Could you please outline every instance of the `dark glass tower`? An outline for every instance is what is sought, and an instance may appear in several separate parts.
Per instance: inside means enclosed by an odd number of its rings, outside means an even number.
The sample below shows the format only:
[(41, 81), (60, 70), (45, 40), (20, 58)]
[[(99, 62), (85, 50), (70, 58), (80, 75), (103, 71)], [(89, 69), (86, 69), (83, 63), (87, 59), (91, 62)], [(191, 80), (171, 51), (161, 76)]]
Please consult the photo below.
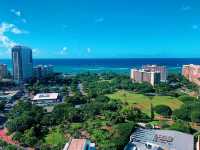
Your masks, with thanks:
[(14, 46), (12, 49), (12, 59), (13, 71), (13, 75), (14, 81), (16, 81), (18, 83), (24, 82), (25, 81), (32, 77), (32, 71), (33, 67), (32, 58), (32, 49), (29, 48), (24, 46)]

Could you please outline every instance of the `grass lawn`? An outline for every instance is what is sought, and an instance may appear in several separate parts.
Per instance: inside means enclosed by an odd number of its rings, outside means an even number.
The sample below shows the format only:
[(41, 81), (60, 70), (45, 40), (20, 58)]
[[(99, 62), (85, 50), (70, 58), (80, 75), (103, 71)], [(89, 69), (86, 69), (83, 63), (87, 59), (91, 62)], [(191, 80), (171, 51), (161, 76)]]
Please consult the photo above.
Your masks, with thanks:
[(132, 92), (124, 91), (119, 91), (115, 93), (107, 95), (109, 97), (113, 99), (118, 99), (122, 101), (123, 103), (127, 103), (129, 107), (130, 106), (134, 106), (139, 108), (145, 113), (148, 115), (150, 115), (150, 110), (151, 102), (153, 106), (161, 105), (165, 105), (169, 106), (172, 110), (179, 108), (183, 103), (179, 100), (175, 98), (168, 96), (146, 96), (142, 94), (137, 94)]
[(61, 132), (60, 132), (59, 128), (55, 128), (57, 129), (51, 131), (46, 137), (45, 140), (46, 144), (54, 146), (62, 145), (66, 143), (66, 141), (64, 137), (64, 134)]

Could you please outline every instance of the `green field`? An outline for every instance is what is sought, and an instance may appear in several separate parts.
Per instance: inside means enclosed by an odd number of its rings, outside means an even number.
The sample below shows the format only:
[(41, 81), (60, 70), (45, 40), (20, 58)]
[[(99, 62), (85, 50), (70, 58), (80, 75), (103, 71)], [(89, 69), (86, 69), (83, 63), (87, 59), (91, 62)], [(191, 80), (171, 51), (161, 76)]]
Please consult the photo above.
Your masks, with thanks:
[(137, 94), (132, 92), (122, 91), (115, 92), (117, 93), (107, 95), (109, 98), (121, 100), (124, 103), (129, 105), (127, 106), (134, 106), (139, 108), (145, 113), (148, 115), (150, 115), (150, 110), (151, 102), (153, 106), (161, 105), (165, 105), (169, 106), (172, 110), (174, 110), (180, 107), (183, 103), (179, 100), (175, 98), (168, 96), (146, 96), (142, 94)]

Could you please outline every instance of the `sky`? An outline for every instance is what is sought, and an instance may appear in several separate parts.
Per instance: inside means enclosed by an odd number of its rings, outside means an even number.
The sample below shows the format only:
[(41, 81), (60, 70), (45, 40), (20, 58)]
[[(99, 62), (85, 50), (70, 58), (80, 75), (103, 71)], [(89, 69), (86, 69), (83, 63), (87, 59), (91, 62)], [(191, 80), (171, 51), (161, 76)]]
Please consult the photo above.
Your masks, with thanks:
[(168, 58), (172, 57), (175, 58), (200, 57), (200, 0), (0, 0), (0, 59), (11, 57), (10, 50), (15, 45), (22, 45), (27, 46), (33, 49), (33, 54), (34, 58)]

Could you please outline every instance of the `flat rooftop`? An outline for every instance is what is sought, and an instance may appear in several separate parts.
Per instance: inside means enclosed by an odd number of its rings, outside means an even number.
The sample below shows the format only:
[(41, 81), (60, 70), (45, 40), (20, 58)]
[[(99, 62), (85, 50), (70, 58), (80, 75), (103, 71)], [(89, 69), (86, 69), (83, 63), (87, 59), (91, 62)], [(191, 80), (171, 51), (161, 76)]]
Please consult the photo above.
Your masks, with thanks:
[(36, 94), (33, 98), (32, 100), (34, 101), (35, 99), (35, 101), (38, 100), (50, 100), (57, 99), (59, 94), (57, 93), (39, 93), (41, 94)]
[(84, 150), (87, 140), (85, 139), (72, 139), (72, 141), (71, 141), (67, 150)]
[[(131, 135), (130, 139), (130, 143), (131, 143), (136, 147), (139, 149), (144, 150), (193, 150), (194, 144), (194, 140), (193, 135), (188, 134), (176, 131), (168, 130), (161, 130), (147, 129), (139, 128)], [(152, 146), (148, 147), (146, 146), (150, 144)], [(128, 149), (126, 150), (132, 150), (130, 149), (132, 148)], [(183, 142), (186, 141), (188, 142)]]
[(19, 91), (17, 90), (15, 91), (6, 91), (4, 92), (0, 91), (0, 97), (3, 98), (8, 98), (16, 95)]

